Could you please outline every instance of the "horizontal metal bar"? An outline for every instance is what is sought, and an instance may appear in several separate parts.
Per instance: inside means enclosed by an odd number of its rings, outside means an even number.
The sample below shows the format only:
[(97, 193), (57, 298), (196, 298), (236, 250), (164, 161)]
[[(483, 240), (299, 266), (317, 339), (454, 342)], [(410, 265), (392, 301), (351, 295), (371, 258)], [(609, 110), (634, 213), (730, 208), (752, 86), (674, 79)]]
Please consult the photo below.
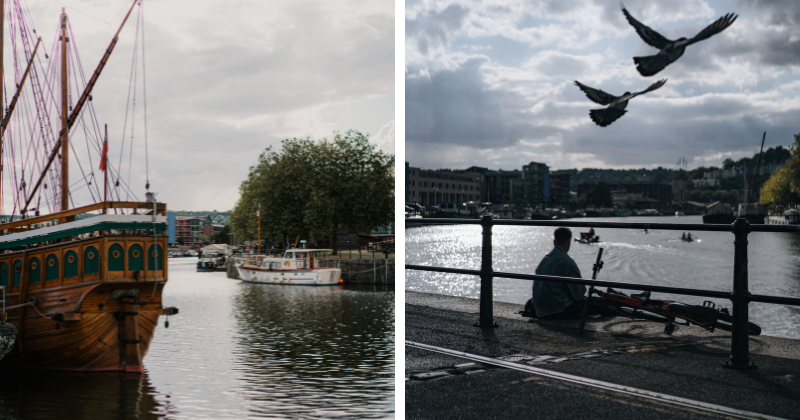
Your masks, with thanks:
[[(633, 229), (640, 230), (679, 230), (732, 232), (732, 225), (724, 224), (648, 223), (584, 221), (564, 220), (532, 220), (510, 219), (494, 219), (490, 222), (494, 225), (559, 227), (602, 228)], [(405, 223), (418, 224), (471, 224), (478, 225), (482, 222), (478, 219), (423, 218), (415, 218), (413, 219), (405, 219)], [(750, 232), (779, 232), (800, 233), (800, 225), (768, 225), (750, 224)]]
[(800, 306), (800, 298), (783, 297), (763, 295), (751, 295), (749, 301), (753, 302), (757, 302), (777, 304), (791, 305), (796, 306)]
[[(684, 295), (730, 299), (731, 293), (718, 291), (697, 289), (692, 289), (619, 282), (552, 276), (523, 274), (499, 272), (494, 271), (490, 274), (495, 278), (505, 278), (525, 280), (534, 280), (573, 284), (593, 285), (598, 288), (606, 287), (610, 287), (633, 290), (641, 290)], [(406, 269), (479, 276), (481, 274), (480, 270), (456, 269), (405, 264)]]

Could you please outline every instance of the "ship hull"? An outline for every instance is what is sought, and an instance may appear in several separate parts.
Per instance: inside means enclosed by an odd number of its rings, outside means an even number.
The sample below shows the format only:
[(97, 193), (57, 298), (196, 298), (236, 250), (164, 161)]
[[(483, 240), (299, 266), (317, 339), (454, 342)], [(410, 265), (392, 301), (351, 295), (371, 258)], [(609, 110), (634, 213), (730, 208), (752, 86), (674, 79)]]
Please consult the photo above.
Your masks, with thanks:
[(160, 237), (155, 245), (153, 236), (100, 236), (14, 252), (0, 254), (0, 282), (7, 284), (7, 305), (12, 306), (33, 301), (34, 305), (8, 310), (8, 322), (15, 324), (19, 332), (16, 347), (0, 364), (31, 368), (71, 371), (98, 371), (143, 372), (143, 360), (153, 339), (159, 316), (178, 312), (162, 307), (161, 294), (167, 279), (166, 238)]
[(326, 286), (337, 285), (341, 276), (341, 269), (337, 268), (322, 268), (299, 270), (267, 270), (257, 266), (251, 266), (243, 265), (237, 267), (242, 282), (273, 284), (295, 285), (318, 286)]

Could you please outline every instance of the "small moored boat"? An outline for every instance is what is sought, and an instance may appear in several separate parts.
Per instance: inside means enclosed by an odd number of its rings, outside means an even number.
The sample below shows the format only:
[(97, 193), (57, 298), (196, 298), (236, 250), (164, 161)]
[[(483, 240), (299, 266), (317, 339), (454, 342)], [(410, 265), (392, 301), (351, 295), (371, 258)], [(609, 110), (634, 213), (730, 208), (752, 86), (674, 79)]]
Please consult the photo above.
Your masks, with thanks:
[(341, 269), (337, 267), (321, 266), (317, 257), (319, 253), (331, 252), (331, 249), (288, 249), (284, 254), (283, 258), (274, 258), (258, 256), (251, 259), (243, 258), (237, 260), (237, 267), (241, 280), (247, 282), (275, 284), (325, 286), (326, 285), (335, 285), (341, 283)]

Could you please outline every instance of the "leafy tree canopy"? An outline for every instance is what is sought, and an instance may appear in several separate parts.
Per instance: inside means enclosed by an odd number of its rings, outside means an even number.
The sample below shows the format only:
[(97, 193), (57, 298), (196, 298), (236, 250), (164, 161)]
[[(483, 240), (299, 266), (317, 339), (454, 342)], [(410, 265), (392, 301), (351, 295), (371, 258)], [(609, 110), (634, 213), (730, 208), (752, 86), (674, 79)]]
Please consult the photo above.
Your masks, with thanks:
[(785, 165), (772, 174), (770, 178), (765, 182), (760, 191), (760, 204), (771, 204), (794, 205), (800, 203), (800, 133), (793, 136), (795, 141), (794, 147), (790, 147), (791, 155)]
[(394, 219), (394, 169), (395, 157), (378, 150), (366, 135), (354, 130), (343, 133), (335, 132), (333, 138), (316, 142), (308, 139), (283, 139), (281, 149), (266, 148), (240, 187), (240, 197), (230, 217), (232, 228), (238, 241), (256, 239), (258, 234), (258, 210), (260, 204), (261, 240), (293, 242), (297, 236), (309, 239), (320, 239), (327, 235), (333, 239), (332, 248), (336, 248), (335, 241), (337, 229), (341, 224), (359, 232), (368, 232), (375, 228), (389, 224)]

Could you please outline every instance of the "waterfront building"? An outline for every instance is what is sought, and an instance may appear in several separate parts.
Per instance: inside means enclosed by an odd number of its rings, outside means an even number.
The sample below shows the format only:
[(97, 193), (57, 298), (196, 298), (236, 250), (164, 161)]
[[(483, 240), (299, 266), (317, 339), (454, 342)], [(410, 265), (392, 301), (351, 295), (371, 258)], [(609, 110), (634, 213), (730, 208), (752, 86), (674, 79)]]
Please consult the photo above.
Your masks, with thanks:
[(550, 196), (549, 205), (552, 206), (564, 206), (569, 204), (571, 200), (570, 190), (571, 172), (567, 171), (554, 171), (549, 173), (549, 198)]
[(481, 174), (449, 170), (450, 169), (430, 170), (407, 166), (406, 191), (406, 199), (408, 203), (416, 202), (424, 206), (430, 206), (445, 203), (463, 203), (479, 199), (481, 192)]
[(524, 193), (523, 202), (531, 206), (542, 204), (550, 201), (550, 193), (549, 168), (546, 164), (534, 162), (522, 166), (522, 173)]
[[(616, 192), (624, 190), (628, 193), (637, 194), (657, 200), (658, 204), (662, 206), (670, 203), (673, 199), (672, 190), (672, 185), (668, 183), (660, 183), (648, 181), (623, 181), (609, 184), (609, 188), (613, 188)], [(578, 184), (578, 188), (577, 195), (580, 196), (585, 193), (591, 192), (597, 185), (601, 181), (591, 181), (584, 183)]]
[(201, 240), (204, 235), (213, 234), (213, 225), (210, 216), (206, 215), (195, 215), (187, 216), (177, 215), (176, 218), (175, 238), (177, 243), (190, 247), (193, 249), (198, 249), (202, 246)]

